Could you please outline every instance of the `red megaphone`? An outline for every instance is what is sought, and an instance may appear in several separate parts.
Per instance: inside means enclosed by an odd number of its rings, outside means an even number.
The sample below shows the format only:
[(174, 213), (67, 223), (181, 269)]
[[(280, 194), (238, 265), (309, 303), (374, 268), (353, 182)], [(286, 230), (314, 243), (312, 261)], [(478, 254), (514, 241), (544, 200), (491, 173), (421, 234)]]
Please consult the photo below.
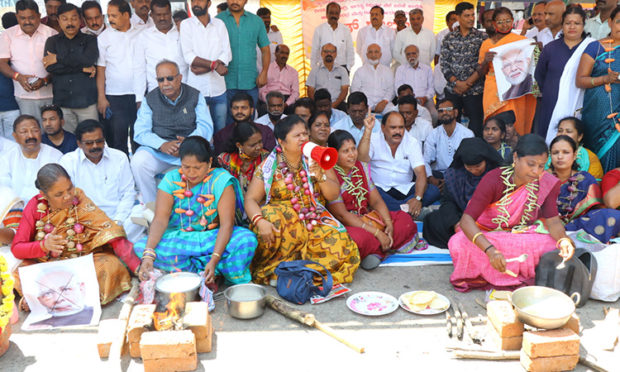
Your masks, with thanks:
[(323, 147), (311, 142), (307, 142), (302, 145), (302, 151), (305, 156), (309, 159), (317, 162), (322, 169), (327, 170), (333, 168), (337, 162), (338, 157), (338, 153), (336, 149), (329, 147)]

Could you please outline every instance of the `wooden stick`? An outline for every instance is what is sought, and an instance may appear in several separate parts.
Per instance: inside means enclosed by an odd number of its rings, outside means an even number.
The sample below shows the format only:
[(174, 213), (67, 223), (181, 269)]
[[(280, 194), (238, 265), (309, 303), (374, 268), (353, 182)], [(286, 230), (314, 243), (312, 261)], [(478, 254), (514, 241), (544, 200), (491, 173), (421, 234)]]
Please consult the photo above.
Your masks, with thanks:
[(319, 322), (313, 314), (294, 309), (282, 301), (268, 294), (265, 298), (267, 304), (275, 311), (287, 317), (300, 323), (317, 329), (321, 331), (349, 347), (359, 353), (364, 353), (365, 351), (364, 347), (359, 347), (351, 343), (340, 336), (330, 327)]
[(453, 335), (452, 330), (452, 325), (450, 313), (448, 308), (445, 313), (446, 315), (446, 325), (447, 333), (449, 338), (452, 338)]
[(459, 359), (469, 359), (492, 360), (520, 360), (520, 351), (504, 351), (491, 353), (491, 352), (470, 351), (464, 350), (456, 350), (453, 352), (453, 356)]
[(453, 307), (452, 305), (455, 314), (456, 326), (456, 335), (458, 340), (462, 340), (463, 338), (464, 332), (464, 328), (463, 319), (460, 311), (457, 306), (456, 302), (452, 301)]
[(484, 339), (479, 336), (478, 332), (476, 332), (470, 319), (463, 305), (459, 301), (458, 306), (464, 323), (464, 327), (468, 335), (474, 344), (478, 344), (481, 345)]
[(129, 294), (125, 298), (118, 318), (123, 325), (116, 339), (111, 343), (108, 361), (114, 362), (118, 362), (120, 361), (123, 348), (126, 341), (126, 330), (131, 310), (138, 295), (139, 286), (137, 281), (133, 284)]

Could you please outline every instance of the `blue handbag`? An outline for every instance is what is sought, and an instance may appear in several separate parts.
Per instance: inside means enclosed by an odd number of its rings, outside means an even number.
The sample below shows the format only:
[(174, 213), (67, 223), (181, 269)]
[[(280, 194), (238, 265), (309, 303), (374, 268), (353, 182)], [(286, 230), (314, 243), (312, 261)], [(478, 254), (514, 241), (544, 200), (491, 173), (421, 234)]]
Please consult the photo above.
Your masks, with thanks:
[[(277, 291), (280, 296), (286, 300), (298, 304), (304, 304), (314, 295), (326, 296), (331, 291), (333, 282), (331, 273), (322, 265), (316, 262), (305, 260), (299, 260), (288, 262), (282, 262), (276, 267), (275, 272), (277, 276)], [(315, 274), (321, 277), (323, 290), (321, 291), (313, 282)], [(323, 267), (327, 275), (323, 276), (319, 271), (306, 266), (311, 264)]]

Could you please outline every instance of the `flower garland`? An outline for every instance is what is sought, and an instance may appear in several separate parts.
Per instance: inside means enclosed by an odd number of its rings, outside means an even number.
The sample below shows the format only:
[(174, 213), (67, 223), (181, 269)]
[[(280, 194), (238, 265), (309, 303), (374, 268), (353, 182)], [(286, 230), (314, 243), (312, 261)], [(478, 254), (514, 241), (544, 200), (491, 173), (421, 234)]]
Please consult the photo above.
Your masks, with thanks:
[(4, 257), (0, 256), (0, 331), (0, 335), (8, 323), (11, 317), (13, 311), (14, 297), (13, 289), (14, 287), (14, 280), (8, 269), (8, 266)]
[[(66, 245), (68, 252), (74, 252), (75, 257), (81, 255), (84, 247), (79, 240), (79, 234), (83, 233), (85, 229), (84, 225), (79, 223), (77, 211), (77, 207), (80, 203), (78, 197), (74, 196), (72, 201), (72, 205), (68, 215), (75, 214), (75, 218), (71, 217), (67, 218), (65, 222), (65, 227), (68, 227), (66, 234), (66, 240), (68, 241)], [(57, 227), (50, 223), (49, 216), (49, 208), (48, 201), (42, 196), (38, 196), (37, 213), (39, 213), (39, 218), (35, 223), (35, 225), (37, 232), (34, 239), (41, 241), (41, 245), (45, 244), (45, 240)], [(51, 257), (58, 257), (61, 255), (55, 252), (51, 252)], [(43, 219), (47, 217), (47, 223)]]
[[(615, 129), (620, 132), (620, 117), (617, 117), (618, 113), (613, 111), (612, 89), (611, 84), (607, 83), (608, 84), (604, 84), (604, 88), (607, 94), (609, 99), (610, 109), (610, 114), (607, 115), (607, 119), (610, 119), (615, 126)], [(611, 67), (611, 63), (615, 61), (614, 55), (615, 49), (613, 46), (613, 39), (609, 38), (610, 39), (601, 40), (599, 44), (603, 45), (604, 49), (607, 54), (606, 59), (605, 57), (604, 62), (608, 64), (608, 72), (612, 71)], [(606, 46), (602, 44), (609, 44)]]
[[(505, 206), (509, 205), (512, 201), (509, 195), (515, 190), (516, 186), (511, 179), (514, 174), (514, 167), (510, 166), (500, 167), (502, 170), (500, 177), (505, 187), (502, 198), (495, 204), (498, 206), (498, 215), (490, 221), (498, 225), (495, 230), (503, 230), (502, 225), (506, 228), (509, 228), (510, 214)], [(528, 224), (533, 217), (533, 213), (538, 207), (538, 197), (537, 193), (539, 188), (538, 180), (525, 185), (528, 195), (523, 214), (518, 224), (512, 228), (513, 232), (521, 231), (527, 228)]]
[[(192, 217), (195, 216), (195, 212), (191, 208), (193, 203), (191, 198), (195, 195), (189, 188), (189, 183), (187, 182), (187, 178), (183, 173), (182, 169), (177, 170), (181, 176), (182, 182), (172, 181), (175, 184), (181, 188), (173, 191), (173, 196), (182, 201), (183, 199), (187, 198), (187, 208), (175, 208), (174, 212), (180, 215), (181, 231), (187, 232), (196, 231), (192, 226)], [(196, 202), (200, 204), (199, 224), (201, 227), (201, 231), (210, 230), (215, 228), (219, 225), (217, 222), (209, 223), (207, 217), (211, 216), (217, 211), (216, 206), (212, 205), (215, 199), (214, 194), (203, 194), (204, 185), (212, 178), (212, 170), (209, 171), (201, 183), (200, 190), (195, 200)], [(183, 215), (187, 217), (187, 223), (184, 228)]]
[(357, 206), (358, 214), (362, 208), (362, 203), (366, 200), (368, 192), (363, 186), (364, 177), (358, 167), (354, 165), (350, 172), (350, 176), (348, 176), (340, 166), (336, 165), (334, 168), (341, 177), (344, 182), (345, 190), (347, 192), (354, 198)]
[[(294, 168), (282, 151), (280, 154), (281, 160), (278, 164), (278, 167), (286, 185), (286, 187), (294, 196), (290, 199), (293, 209), (298, 213), (298, 217), (305, 226), (308, 231), (312, 231), (319, 221), (322, 211), (318, 209), (310, 202), (307, 207), (303, 195), (310, 197), (311, 193), (309, 182), (311, 182), (308, 173), (303, 169), (303, 163)], [(298, 174), (302, 185), (297, 185), (297, 179), (294, 174)]]

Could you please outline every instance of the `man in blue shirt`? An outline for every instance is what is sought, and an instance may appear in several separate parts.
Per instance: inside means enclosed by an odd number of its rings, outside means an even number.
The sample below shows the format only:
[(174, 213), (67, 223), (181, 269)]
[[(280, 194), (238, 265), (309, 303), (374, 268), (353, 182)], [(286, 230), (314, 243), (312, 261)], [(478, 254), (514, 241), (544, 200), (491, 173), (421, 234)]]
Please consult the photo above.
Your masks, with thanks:
[(63, 129), (65, 123), (62, 109), (56, 105), (47, 105), (42, 107), (41, 112), (43, 133), (41, 138), (41, 142), (55, 148), (64, 154), (73, 151), (77, 148), (77, 144), (75, 135)]

